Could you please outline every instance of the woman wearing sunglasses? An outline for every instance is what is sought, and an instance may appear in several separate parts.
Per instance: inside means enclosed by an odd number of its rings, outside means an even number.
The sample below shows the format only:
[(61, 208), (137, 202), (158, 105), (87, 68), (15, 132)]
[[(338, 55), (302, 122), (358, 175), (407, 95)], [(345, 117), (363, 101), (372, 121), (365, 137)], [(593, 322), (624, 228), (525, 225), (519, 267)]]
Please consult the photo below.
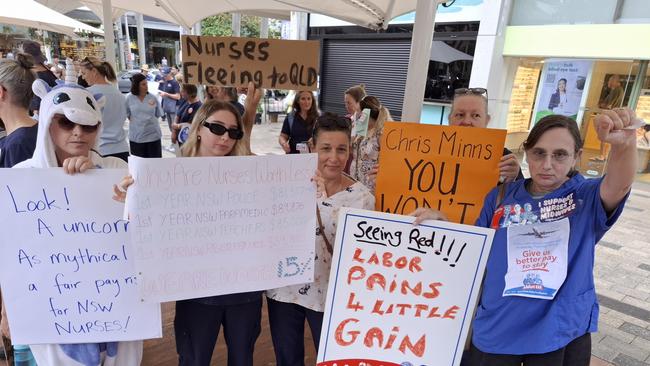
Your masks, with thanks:
[(343, 173), (350, 153), (351, 131), (349, 119), (327, 113), (316, 120), (312, 137), (315, 150), (318, 154), (318, 171), (316, 179), (321, 195), (317, 201), (317, 219), (314, 282), (305, 284), (285, 287), (267, 291), (269, 319), (277, 366), (295, 366), (304, 365), (304, 328), (306, 320), (309, 324), (316, 349), (318, 349), (332, 257), (338, 214), (342, 206), (372, 210), (374, 206), (374, 197), (366, 187)]
[[(262, 291), (249, 292), (177, 301), (174, 327), (179, 366), (209, 366), (219, 333), (222, 326), (227, 345), (229, 366), (252, 366), (255, 342), (261, 330)], [(210, 99), (199, 108), (192, 121), (187, 140), (181, 147), (182, 157), (216, 157), (249, 155), (249, 150), (246, 144), (243, 120), (238, 111), (231, 103)], [(124, 202), (126, 195), (125, 191), (134, 181), (129, 175), (120, 183), (120, 187), (114, 187), (115, 195), (114, 199)], [(245, 107), (255, 110), (261, 94), (250, 86)]]
[[(33, 157), (15, 166), (15, 168), (41, 168), (62, 167), (67, 174), (78, 174), (94, 168), (127, 168), (127, 163), (115, 157), (103, 157), (95, 150), (101, 130), (101, 109), (104, 103), (103, 97), (97, 99), (87, 89), (75, 84), (66, 84), (57, 86), (50, 90), (48, 85), (43, 80), (35, 80), (33, 88), (35, 94), (41, 98), (36, 146)], [(55, 344), (29, 345), (38, 365), (43, 366), (74, 366), (78, 365), (95, 366), (135, 366), (140, 364), (142, 356), (142, 341), (92, 343), (59, 345)]]

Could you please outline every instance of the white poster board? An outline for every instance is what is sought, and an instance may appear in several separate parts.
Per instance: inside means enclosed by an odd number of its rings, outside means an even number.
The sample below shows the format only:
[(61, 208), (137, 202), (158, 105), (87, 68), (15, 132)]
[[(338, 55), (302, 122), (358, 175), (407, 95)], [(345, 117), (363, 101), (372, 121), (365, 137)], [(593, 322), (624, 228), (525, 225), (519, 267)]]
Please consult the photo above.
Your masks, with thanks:
[(0, 238), (0, 282), (14, 344), (67, 343), (82, 343), (135, 340), (162, 337), (162, 330), (159, 304), (142, 304), (138, 295), (137, 283), (128, 230), (132, 227), (122, 219), (123, 204), (112, 200), (112, 184), (117, 183), (127, 174), (127, 170), (109, 169), (93, 169), (82, 174), (66, 175), (61, 168), (45, 169), (0, 169), (0, 220), (2, 227)]
[(319, 350), (318, 365), (383, 366), (415, 365), (458, 366), (460, 362), (495, 230), (429, 220), (418, 226), (413, 226), (413, 217), (353, 209), (348, 209), (340, 213)]
[(313, 278), (313, 262), (315, 246), (315, 217), (316, 197), (315, 186), (311, 179), (316, 169), (316, 154), (296, 154), (279, 156), (185, 158), (167, 159), (151, 159), (131, 158), (129, 168), (136, 182), (128, 190), (127, 205), (133, 227), (132, 238), (136, 253), (135, 258), (142, 300), (160, 302), (253, 291), (311, 282)]

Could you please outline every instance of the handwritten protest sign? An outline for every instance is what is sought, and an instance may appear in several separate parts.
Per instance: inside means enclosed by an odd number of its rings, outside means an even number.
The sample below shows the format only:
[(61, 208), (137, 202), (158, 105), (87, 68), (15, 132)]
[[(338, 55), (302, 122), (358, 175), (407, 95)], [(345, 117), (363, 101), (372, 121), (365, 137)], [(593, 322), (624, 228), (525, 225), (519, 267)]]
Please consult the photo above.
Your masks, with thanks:
[(383, 130), (379, 160), (380, 164), (376, 192), (376, 207), (378, 211), (401, 214), (407, 214), (419, 207), (428, 207), (444, 212), (452, 222), (473, 224), (479, 215), (485, 195), (496, 186), (499, 176), (498, 163), (502, 155), (506, 131), (492, 129), (428, 125), (408, 123), (387, 122)]
[(413, 217), (352, 209), (340, 213), (331, 271), (317, 364), (322, 366), (345, 365), (354, 366), (444, 365), (455, 366), (459, 365), (490, 248), (494, 230), (430, 220), (416, 227), (412, 225)]
[(119, 182), (127, 170), (97, 169), (71, 176), (58, 169), (0, 169), (0, 220), (4, 224), (0, 241), (0, 274), (3, 297), (6, 306), (14, 344), (64, 343), (79, 343), (136, 340), (163, 336), (159, 304), (142, 304), (138, 295), (137, 282), (128, 232), (130, 226), (122, 218), (123, 204), (112, 200), (112, 183)]
[(238, 37), (216, 37), (183, 35), (181, 39), (182, 43), (183, 74), (188, 83), (224, 86), (247, 86), (250, 81), (257, 87), (276, 89), (317, 90), (317, 78), (319, 70), (319, 54), (320, 46), (318, 41), (306, 41), (248, 38)]
[(136, 184), (129, 188), (127, 201), (133, 229), (132, 234), (142, 297), (147, 301), (168, 301), (268, 289), (312, 281), (315, 244), (315, 186), (310, 180), (316, 168), (316, 154), (302, 154), (283, 156), (231, 157), (158, 159), (131, 158), (129, 166)]

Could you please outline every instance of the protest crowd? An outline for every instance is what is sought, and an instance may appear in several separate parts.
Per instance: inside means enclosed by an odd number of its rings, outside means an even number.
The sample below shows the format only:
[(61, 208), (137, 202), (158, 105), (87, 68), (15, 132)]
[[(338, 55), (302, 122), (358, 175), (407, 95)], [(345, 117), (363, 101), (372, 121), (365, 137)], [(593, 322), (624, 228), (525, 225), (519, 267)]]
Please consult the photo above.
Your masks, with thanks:
[[(589, 365), (591, 354), (591, 333), (597, 330), (599, 308), (593, 283), (595, 245), (619, 218), (632, 187), (636, 164), (635, 112), (628, 108), (603, 109), (594, 122), (599, 140), (612, 146), (605, 176), (587, 180), (576, 169), (583, 145), (576, 121), (563, 115), (550, 114), (535, 124), (523, 144), (530, 175), (525, 179), (517, 156), (502, 145), (484, 157), (495, 162), (494, 180), (482, 179), (490, 184), (474, 222), (462, 223), (494, 231), (475, 311), (470, 303), (468, 341), (461, 340), (462, 365), (490, 366), (525, 365), (572, 366)], [(0, 119), (7, 136), (0, 140), (0, 163), (3, 168), (26, 169), (61, 168), (68, 175), (82, 178), (99, 169), (123, 169), (123, 178), (115, 181), (112, 192), (94, 189), (95, 196), (110, 196), (129, 212), (132, 227), (135, 217), (131, 211), (142, 188), (137, 188), (141, 175), (132, 157), (153, 161), (162, 160), (162, 149), (173, 149), (182, 164), (214, 164), (231, 159), (262, 159), (252, 154), (251, 135), (263, 90), (252, 81), (246, 85), (192, 85), (177, 69), (163, 64), (158, 96), (148, 91), (148, 66), (131, 78), (131, 91), (124, 97), (116, 87), (116, 74), (110, 63), (96, 58), (66, 59), (66, 69), (48, 67), (37, 43), (27, 40), (13, 59), (0, 59)], [(265, 303), (277, 366), (301, 366), (305, 357), (305, 322), (309, 326), (315, 348), (320, 351), (328, 322), (326, 307), (332, 271), (341, 234), (340, 213), (347, 209), (378, 210), (383, 178), (405, 183), (410, 177), (392, 170), (382, 159), (393, 117), (379, 98), (367, 94), (362, 80), (355, 80), (341, 97), (348, 112), (344, 116), (320, 110), (312, 88), (297, 90), (290, 112), (285, 116), (278, 142), (287, 155), (285, 159), (312, 154), (315, 164), (304, 181), (310, 180), (316, 206), (311, 215), (313, 243), (310, 249), (314, 280), (281, 287), (220, 293), (175, 301), (174, 335), (179, 366), (209, 366), (221, 331), (227, 345), (227, 357), (229, 366), (252, 366), (255, 345), (261, 331), (262, 313)], [(143, 340), (131, 339), (111, 342), (28, 344), (38, 366), (80, 365), (140, 366), (143, 355)], [(487, 89), (481, 88), (456, 88), (448, 119), (452, 127), (478, 137), (490, 127)], [(337, 339), (365, 347), (366, 353), (356, 356), (372, 359), (374, 341), (405, 355), (422, 354), (416, 339), (396, 338), (397, 331), (379, 336), (351, 327), (337, 330)], [(399, 212), (412, 217), (415, 227), (437, 220), (458, 222), (447, 206), (437, 204)], [(12, 318), (20, 309), (4, 306), (9, 296), (3, 288), (2, 337), (7, 358), (12, 357)], [(533, 268), (542, 260), (549, 263), (543, 274), (545, 288), (533, 269), (520, 277), (513, 270), (517, 250), (538, 255), (516, 260)], [(438, 295), (434, 282), (430, 288), (415, 290), (425, 302)], [(454, 318), (455, 309), (439, 309), (437, 313), (427, 308), (431, 317)], [(263, 211), (259, 197), (239, 207)], [(160, 120), (172, 133), (172, 141), (163, 141)], [(390, 287), (389, 279), (372, 284), (369, 277), (366, 286)], [(411, 261), (410, 273), (429, 270)], [(232, 180), (214, 190), (225, 190), (238, 184)], [(421, 365), (436, 365), (436, 359), (420, 359)], [(534, 246), (529, 239), (553, 237)], [(340, 278), (351, 283), (356, 279), (352, 274)], [(384, 257), (383, 262), (398, 266), (397, 255), (394, 263)], [(219, 242), (219, 234), (210, 239)], [(354, 257), (361, 262), (361, 252)]]

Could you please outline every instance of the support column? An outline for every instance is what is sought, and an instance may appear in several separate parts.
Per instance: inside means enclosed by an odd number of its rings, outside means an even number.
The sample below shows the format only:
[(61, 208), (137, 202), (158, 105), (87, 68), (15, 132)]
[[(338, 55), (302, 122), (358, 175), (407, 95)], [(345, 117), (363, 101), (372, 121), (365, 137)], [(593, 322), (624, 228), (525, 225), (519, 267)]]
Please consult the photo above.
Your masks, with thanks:
[(129, 26), (128, 20), (128, 16), (125, 12), (124, 16), (125, 32), (125, 41), (126, 45), (125, 49), (126, 53), (125, 57), (126, 63), (126, 69), (130, 70), (131, 69), (133, 68), (133, 61), (131, 55), (130, 41)]
[(240, 37), (241, 35), (241, 13), (232, 13), (232, 35), (236, 37)]
[(511, 8), (512, 0), (497, 0), (484, 2), (482, 13), (472, 67), (470, 83), (470, 87), (483, 87), (488, 89), (489, 99), (488, 106), (491, 117), (490, 127), (506, 129), (507, 123), (507, 116), (513, 79), (517, 66), (512, 60), (503, 57), (503, 51), (505, 39), (505, 33)]
[(127, 69), (126, 65), (124, 51), (123, 53), (124, 47), (124, 35), (122, 30), (122, 26), (121, 17), (120, 17), (118, 22), (114, 23), (113, 24), (113, 29), (117, 29), (118, 40), (117, 45), (118, 43), (118, 50), (119, 50), (118, 54), (120, 65), (120, 69), (125, 70)]
[(269, 18), (265, 17), (261, 17), (260, 20), (260, 38), (268, 38), (269, 36)]
[(290, 39), (297, 40), (307, 40), (307, 18), (308, 14), (303, 12), (291, 12)]
[(136, 14), (137, 31), (138, 49), (139, 57), (139, 61), (140, 67), (147, 63), (146, 56), (147, 52), (146, 51), (145, 39), (143, 15), (140, 13)]
[(105, 54), (106, 61), (110, 63), (116, 69), (115, 58), (115, 37), (112, 25), (113, 25), (112, 16), (112, 9), (111, 0), (102, 0), (102, 8), (104, 35), (104, 40), (105, 48), (106, 56)]
[(438, 1), (424, 0), (417, 0), (416, 12), (407, 74), (402, 111), (402, 115), (401, 120), (408, 122), (419, 122), (421, 116), (422, 106), (427, 78), (426, 77), (430, 59), (431, 49), (433, 38), (435, 14), (437, 9)]

